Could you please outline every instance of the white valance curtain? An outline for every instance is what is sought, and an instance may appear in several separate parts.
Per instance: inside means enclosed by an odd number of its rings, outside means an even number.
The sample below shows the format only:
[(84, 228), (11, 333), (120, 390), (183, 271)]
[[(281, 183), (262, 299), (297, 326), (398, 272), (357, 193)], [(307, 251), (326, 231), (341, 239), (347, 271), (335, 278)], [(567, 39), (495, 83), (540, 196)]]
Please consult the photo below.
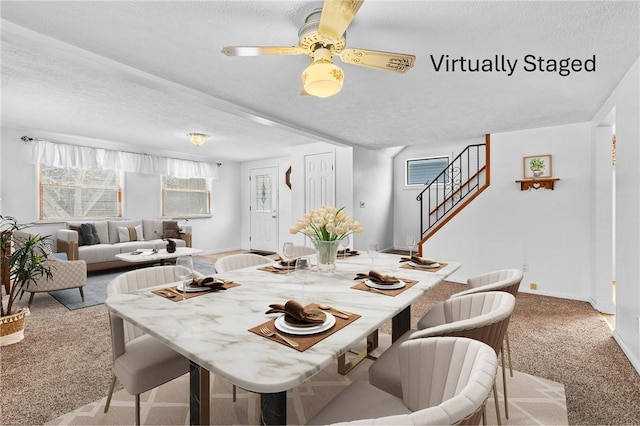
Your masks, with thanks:
[(39, 140), (34, 142), (33, 153), (34, 163), (55, 167), (76, 168), (89, 169), (93, 168), (118, 170), (135, 173), (163, 175), (184, 178), (206, 178), (219, 179), (219, 165), (215, 163), (208, 163), (177, 159), (144, 154), (101, 149), (57, 143)]

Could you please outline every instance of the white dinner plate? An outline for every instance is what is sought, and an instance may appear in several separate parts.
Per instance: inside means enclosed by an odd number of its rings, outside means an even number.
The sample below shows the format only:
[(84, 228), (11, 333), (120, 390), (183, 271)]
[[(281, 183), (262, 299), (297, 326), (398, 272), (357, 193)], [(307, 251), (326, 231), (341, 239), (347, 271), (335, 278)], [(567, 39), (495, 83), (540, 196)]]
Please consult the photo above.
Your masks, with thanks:
[[(211, 290), (211, 287), (207, 286), (194, 286), (194, 287), (187, 285), (186, 290), (187, 293), (192, 292), (198, 292), (207, 291)], [(177, 290), (181, 292), (183, 291), (183, 284), (181, 283), (177, 285)]]
[(414, 267), (420, 268), (431, 269), (436, 268), (440, 266), (440, 264), (436, 262), (428, 264), (422, 264), (413, 262), (409, 262), (410, 265)]
[(284, 314), (276, 319), (274, 324), (277, 329), (285, 333), (297, 335), (309, 335), (319, 333), (328, 330), (335, 325), (336, 321), (335, 317), (330, 313), (326, 312), (326, 317), (324, 323), (320, 324), (316, 326), (308, 327), (298, 327), (292, 326), (286, 323), (284, 319)]
[(393, 290), (402, 288), (405, 286), (405, 282), (403, 281), (393, 284), (378, 284), (368, 279), (363, 282), (368, 286), (376, 289), (385, 290)]
[(288, 270), (295, 269), (295, 264), (293, 265), (286, 266), (279, 263), (277, 263), (273, 265), (276, 269)]

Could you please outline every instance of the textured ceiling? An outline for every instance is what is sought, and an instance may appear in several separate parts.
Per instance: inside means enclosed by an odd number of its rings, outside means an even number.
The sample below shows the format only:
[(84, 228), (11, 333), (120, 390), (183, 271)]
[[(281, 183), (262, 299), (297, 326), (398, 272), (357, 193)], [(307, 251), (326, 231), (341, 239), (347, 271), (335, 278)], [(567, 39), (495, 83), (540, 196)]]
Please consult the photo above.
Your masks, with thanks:
[[(219, 52), (225, 45), (297, 45), (297, 32), (307, 15), (322, 2), (229, 1), (29, 2), (4, 0), (0, 3), (2, 20), (2, 126), (34, 128), (32, 136), (101, 145), (114, 144), (145, 152), (153, 150), (179, 156), (240, 161), (284, 155), (289, 147), (319, 141), (375, 148), (441, 142), (503, 131), (589, 121), (639, 55), (639, 2), (506, 2), (366, 1), (347, 31), (347, 46), (415, 54), (416, 66), (404, 76), (336, 62), (345, 72), (345, 88), (336, 96), (324, 99), (300, 95), (302, 73), (310, 59), (300, 56), (228, 57)], [(497, 56), (520, 61), (512, 75), (507, 72), (436, 72), (431, 56), (438, 60), (443, 56), (493, 60)], [(564, 77), (552, 72), (526, 72), (523, 68), (525, 54), (558, 59), (596, 57), (596, 71), (575, 73)], [(207, 144), (197, 148), (187, 142), (185, 133), (199, 131), (212, 135)]]

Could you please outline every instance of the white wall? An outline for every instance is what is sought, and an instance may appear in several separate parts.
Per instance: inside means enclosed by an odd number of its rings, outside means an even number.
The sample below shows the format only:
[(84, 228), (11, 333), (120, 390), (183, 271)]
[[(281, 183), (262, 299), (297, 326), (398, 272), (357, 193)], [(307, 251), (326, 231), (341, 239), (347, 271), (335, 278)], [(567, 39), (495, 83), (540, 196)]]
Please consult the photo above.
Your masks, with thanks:
[[(381, 251), (393, 249), (393, 221), (394, 217), (393, 198), (393, 158), (377, 151), (360, 148), (354, 148), (353, 181), (353, 194), (354, 218), (362, 224), (365, 232), (354, 236), (354, 247), (359, 250), (365, 250), (370, 242), (377, 242)], [(365, 204), (364, 208), (359, 207), (362, 200)]]
[[(296, 244), (305, 245), (305, 238), (301, 234), (291, 235), (288, 230), (305, 212), (304, 175), (305, 155), (324, 153), (332, 153), (335, 159), (334, 170), (335, 183), (334, 181), (335, 205), (339, 207), (344, 206), (347, 212), (353, 212), (352, 203), (353, 183), (353, 149), (349, 147), (339, 147), (321, 142), (293, 148), (291, 156), (241, 163), (241, 221), (243, 225), (241, 229), (241, 246), (244, 250), (249, 248), (250, 214), (249, 216), (250, 192), (248, 180), (251, 169), (270, 166), (275, 166), (277, 170), (278, 200), (277, 208), (278, 240), (277, 248), (281, 248), (283, 242), (292, 241)], [(292, 189), (286, 186), (285, 172), (290, 166), (292, 170), (291, 177)]]
[[(0, 214), (14, 216), (22, 223), (38, 221), (37, 190), (37, 170), (31, 159), (32, 145), (21, 141), (20, 137), (34, 131), (25, 129), (2, 128), (2, 148), (0, 161), (2, 177), (1, 198), (3, 199)], [(209, 252), (222, 251), (239, 248), (240, 244), (239, 233), (240, 225), (240, 194), (239, 163), (225, 162), (220, 169), (220, 179), (212, 181), (212, 218), (193, 219), (188, 222), (193, 228), (193, 246)], [(124, 207), (123, 216), (131, 218), (160, 218), (161, 210), (160, 176), (155, 176), (127, 173), (124, 180)], [(32, 230), (45, 235), (53, 235), (56, 230), (63, 227), (63, 223), (39, 223)]]
[(640, 58), (634, 64), (593, 119), (592, 124), (594, 128), (602, 123), (609, 112), (615, 109), (616, 139), (617, 150), (616, 173), (616, 248), (616, 325), (614, 336), (635, 368), (640, 372), (640, 202), (640, 170), (638, 166), (640, 159)]
[[(463, 282), (470, 276), (491, 270), (515, 267), (521, 269), (526, 262), (529, 268), (521, 286), (521, 291), (529, 292), (529, 283), (537, 283), (537, 293), (575, 299), (586, 300), (589, 295), (591, 238), (590, 232), (591, 202), (591, 176), (590, 127), (588, 123), (570, 125), (497, 134), (491, 135), (491, 186), (441, 229), (423, 248), (424, 256), (461, 261), (462, 267), (451, 279)], [(551, 154), (553, 158), (553, 174), (561, 179), (554, 190), (521, 191), (515, 180), (523, 177), (523, 156)], [(396, 205), (396, 223), (407, 223), (417, 214), (403, 203)], [(442, 149), (432, 151), (425, 145), (423, 155), (443, 154)], [(405, 236), (401, 229), (395, 229), (395, 240), (402, 242)], [(395, 190), (402, 191), (402, 182), (398, 182), (396, 170)], [(409, 191), (404, 191), (407, 197), (416, 195)]]

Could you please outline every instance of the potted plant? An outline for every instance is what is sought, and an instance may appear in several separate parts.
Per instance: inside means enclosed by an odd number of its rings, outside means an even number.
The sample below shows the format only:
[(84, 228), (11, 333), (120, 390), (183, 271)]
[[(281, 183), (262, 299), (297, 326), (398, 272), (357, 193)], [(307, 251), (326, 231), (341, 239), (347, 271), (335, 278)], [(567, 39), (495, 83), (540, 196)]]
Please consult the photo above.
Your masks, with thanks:
[(48, 280), (52, 275), (49, 267), (45, 262), (48, 258), (45, 244), (49, 237), (38, 235), (29, 235), (22, 239), (13, 239), (13, 233), (28, 226), (17, 222), (13, 217), (0, 215), (0, 263), (3, 282), (8, 277), (10, 288), (0, 304), (0, 346), (16, 343), (24, 338), (24, 325), (29, 312), (28, 308), (23, 308), (14, 313), (14, 303), (23, 290), (31, 283), (36, 284), (36, 277), (45, 276)]
[(529, 163), (530, 169), (535, 177), (540, 177), (543, 173), (543, 171), (545, 167), (544, 160), (539, 158), (532, 158)]

